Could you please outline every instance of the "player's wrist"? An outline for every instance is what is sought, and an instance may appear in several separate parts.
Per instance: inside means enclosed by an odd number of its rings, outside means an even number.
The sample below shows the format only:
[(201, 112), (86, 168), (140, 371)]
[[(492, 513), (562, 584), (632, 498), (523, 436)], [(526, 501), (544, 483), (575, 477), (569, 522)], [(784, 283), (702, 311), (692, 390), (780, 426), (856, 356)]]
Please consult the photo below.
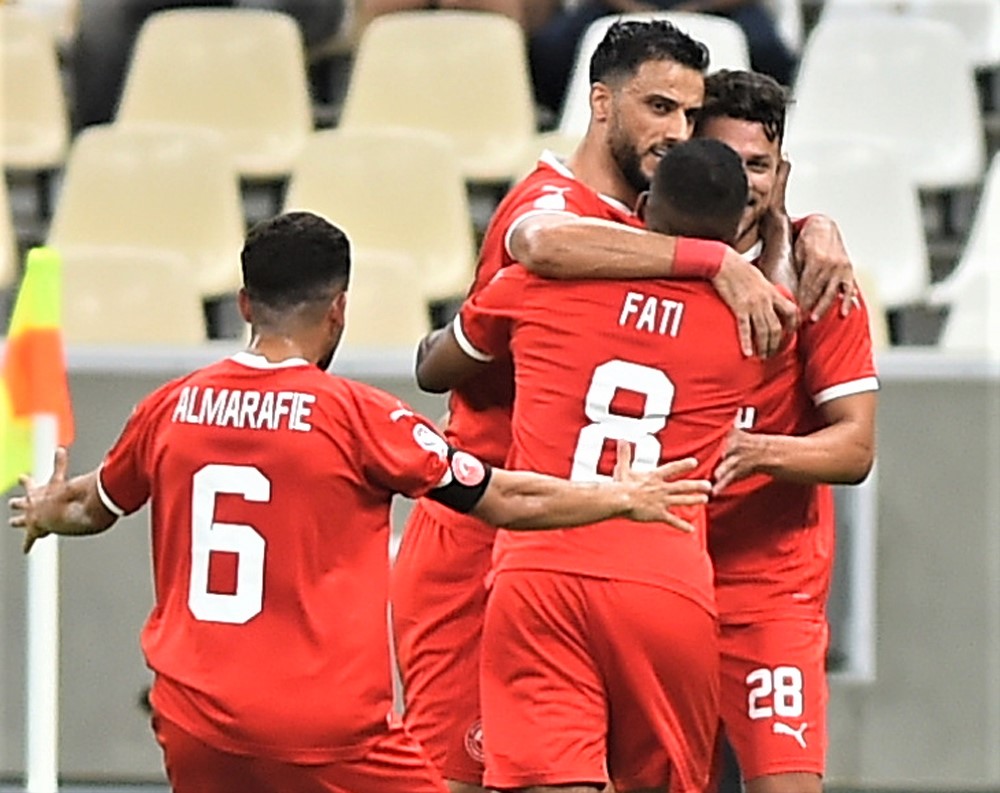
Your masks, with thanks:
[(717, 241), (685, 237), (678, 237), (675, 246), (672, 274), (675, 278), (699, 279), (711, 281), (718, 275), (723, 266), (726, 255), (730, 248), (724, 243)]

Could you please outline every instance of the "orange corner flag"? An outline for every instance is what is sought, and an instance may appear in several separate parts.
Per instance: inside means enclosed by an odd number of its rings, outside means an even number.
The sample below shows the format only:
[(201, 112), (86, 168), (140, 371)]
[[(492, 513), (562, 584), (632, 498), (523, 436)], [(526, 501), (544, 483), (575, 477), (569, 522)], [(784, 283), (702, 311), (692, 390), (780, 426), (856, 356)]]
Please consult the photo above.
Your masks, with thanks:
[(0, 377), (0, 493), (14, 485), (20, 475), (31, 471), (33, 463), (32, 417), (41, 414), (54, 414), (58, 423), (58, 443), (66, 446), (73, 441), (74, 428), (60, 328), (61, 286), (60, 261), (55, 249), (43, 247), (29, 251), (25, 272), (12, 315)]

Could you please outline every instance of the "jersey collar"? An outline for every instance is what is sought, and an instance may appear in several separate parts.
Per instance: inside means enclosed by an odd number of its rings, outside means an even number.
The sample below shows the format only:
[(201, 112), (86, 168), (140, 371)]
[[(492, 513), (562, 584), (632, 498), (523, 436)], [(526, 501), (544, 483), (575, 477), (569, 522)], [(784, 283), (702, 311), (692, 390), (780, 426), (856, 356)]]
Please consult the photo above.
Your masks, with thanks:
[[(575, 181), (579, 181), (574, 174), (560, 157), (550, 150), (544, 150), (539, 158), (539, 162), (551, 168), (567, 178)], [(614, 208), (618, 211), (630, 215), (635, 215), (634, 208), (628, 206), (622, 202), (610, 196), (594, 191), (589, 186), (583, 185), (589, 190), (597, 195), (600, 199)]]
[(237, 363), (250, 368), (266, 370), (271, 369), (278, 369), (311, 365), (304, 358), (298, 357), (293, 357), (277, 362), (270, 362), (265, 357), (246, 351), (240, 351), (231, 356), (231, 360)]

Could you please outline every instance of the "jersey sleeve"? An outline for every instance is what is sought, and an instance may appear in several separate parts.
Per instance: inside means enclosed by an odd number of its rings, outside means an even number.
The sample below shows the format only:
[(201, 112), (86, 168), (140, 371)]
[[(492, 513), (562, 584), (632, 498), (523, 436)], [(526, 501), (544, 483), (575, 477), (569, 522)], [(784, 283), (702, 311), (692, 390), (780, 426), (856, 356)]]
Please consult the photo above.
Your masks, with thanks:
[(146, 398), (136, 406), (117, 440), (105, 457), (99, 470), (97, 480), (99, 495), (105, 507), (118, 517), (132, 513), (140, 509), (150, 496), (151, 488), (148, 463), (150, 446), (154, 430), (153, 414), (163, 391), (158, 391)]
[(836, 308), (831, 308), (818, 321), (800, 326), (799, 350), (808, 391), (813, 401), (817, 406), (838, 398), (864, 392), (877, 390), (879, 386), (873, 355), (868, 311), (862, 295), (858, 291), (854, 306), (845, 318)]
[(526, 185), (517, 202), (508, 208), (507, 217), (510, 218), (506, 229), (500, 229), (503, 233), (504, 249), (508, 264), (515, 261), (510, 244), (512, 236), (518, 225), (530, 217), (547, 214), (562, 214), (578, 217), (593, 216), (593, 197), (587, 193), (581, 184), (567, 178), (554, 170), (547, 169), (548, 176), (540, 176), (541, 170), (532, 176), (530, 186)]
[(512, 323), (518, 308), (522, 303), (524, 288), (528, 273), (521, 265), (513, 265), (499, 271), (488, 284), (465, 301), (453, 323), (453, 331), (458, 344), (466, 354), (473, 359), (486, 362), (505, 355), (509, 347)]
[(449, 445), (433, 427), (432, 423), (398, 399), (376, 389), (366, 388), (357, 392), (356, 401), (358, 411), (355, 432), (364, 477), (375, 486), (415, 498), (444, 483), (449, 471)]

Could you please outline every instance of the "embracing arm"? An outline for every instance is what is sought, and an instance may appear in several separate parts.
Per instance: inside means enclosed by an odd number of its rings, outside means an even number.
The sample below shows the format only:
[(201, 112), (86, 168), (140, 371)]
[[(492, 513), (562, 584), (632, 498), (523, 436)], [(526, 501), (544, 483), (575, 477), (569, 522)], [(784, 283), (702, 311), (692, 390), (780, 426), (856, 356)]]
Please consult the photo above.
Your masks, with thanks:
[(615, 517), (623, 517), (638, 521), (664, 522), (682, 531), (693, 532), (694, 526), (670, 512), (671, 507), (706, 504), (710, 487), (708, 481), (677, 479), (697, 467), (696, 461), (691, 458), (668, 463), (647, 473), (634, 473), (630, 467), (631, 450), (628, 443), (619, 441), (614, 481), (590, 482), (574, 482), (531, 472), (494, 469), (488, 487), (471, 512), (479, 518), (501, 528), (522, 530), (576, 527)]
[(764, 473), (783, 480), (805, 483), (858, 484), (868, 475), (874, 461), (876, 392), (868, 391), (839, 398), (823, 404), (820, 409), (828, 425), (806, 436), (792, 436), (750, 433), (735, 429), (730, 432), (722, 459), (715, 471), (714, 492), (720, 492), (729, 484), (755, 473)]
[(419, 388), (430, 393), (442, 393), (451, 389), (477, 374), (489, 365), (491, 359), (484, 356), (474, 358), (459, 344), (454, 332), (454, 322), (445, 327), (433, 331), (423, 338), (418, 347), (416, 365), (416, 377)]
[(35, 541), (48, 535), (80, 536), (98, 534), (110, 528), (118, 518), (102, 502), (99, 494), (97, 470), (67, 480), (68, 457), (64, 447), (56, 450), (54, 472), (48, 483), (37, 485), (30, 477), (24, 476), (20, 481), (26, 492), (23, 496), (12, 498), (9, 503), (11, 511), (10, 526), (25, 530), (24, 553), (29, 552)]
[[(793, 329), (799, 313), (794, 303), (786, 298), (751, 264), (724, 243), (672, 237), (603, 220), (552, 213), (533, 215), (515, 226), (510, 238), (510, 253), (528, 269), (544, 277), (566, 279), (660, 278), (701, 276), (710, 281), (737, 318), (742, 350), (748, 357), (756, 350), (763, 356), (773, 355), (782, 345), (784, 327)], [(675, 263), (682, 240), (687, 247), (682, 251), (684, 267), (678, 268)]]

